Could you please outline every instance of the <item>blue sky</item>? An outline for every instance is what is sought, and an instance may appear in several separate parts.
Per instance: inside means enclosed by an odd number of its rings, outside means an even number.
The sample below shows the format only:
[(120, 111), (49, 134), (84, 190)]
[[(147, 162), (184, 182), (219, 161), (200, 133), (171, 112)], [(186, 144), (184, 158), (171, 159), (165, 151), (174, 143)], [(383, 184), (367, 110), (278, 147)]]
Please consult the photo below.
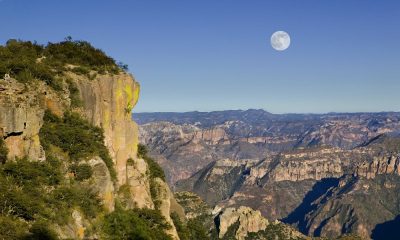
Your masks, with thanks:
[[(70, 34), (73, 38), (90, 41), (117, 60), (128, 64), (131, 71), (142, 86), (141, 97), (134, 112), (151, 111), (203, 111), (233, 109), (262, 108), (275, 113), (297, 112), (302, 113), (373, 111), (400, 111), (400, 1), (353, 0), (339, 1), (324, 0), (280, 1), (255, 0), (251, 1), (217, 0), (187, 1), (161, 0), (122, 1), (80, 0), (59, 1), (43, 0), (0, 0), (0, 43), (5, 43), (7, 39), (16, 38), (27, 40), (36, 40), (41, 43), (60, 41)], [(291, 35), (291, 45), (286, 51), (278, 52), (272, 49), (269, 43), (270, 34), (278, 30), (284, 30)]]

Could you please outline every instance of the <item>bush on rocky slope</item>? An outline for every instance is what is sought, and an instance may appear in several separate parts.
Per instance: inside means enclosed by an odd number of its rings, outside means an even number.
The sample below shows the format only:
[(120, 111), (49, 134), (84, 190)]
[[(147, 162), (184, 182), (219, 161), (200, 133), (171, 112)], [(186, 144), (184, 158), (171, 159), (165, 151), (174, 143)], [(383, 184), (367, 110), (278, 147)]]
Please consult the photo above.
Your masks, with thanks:
[(2, 137), (0, 137), (0, 163), (5, 163), (7, 159), (8, 150)]
[(157, 200), (157, 195), (158, 189), (157, 191), (158, 185), (156, 179), (157, 178), (159, 178), (165, 181), (165, 175), (163, 170), (151, 157), (147, 155), (148, 153), (147, 147), (139, 143), (138, 147), (137, 156), (140, 158), (144, 159), (148, 166), (148, 173), (147, 173), (150, 178), (150, 193), (156, 208), (157, 209), (159, 208), (161, 203)]
[(72, 161), (77, 162), (82, 159), (85, 159), (96, 156), (100, 156), (107, 166), (111, 176), (115, 181), (116, 177), (116, 174), (111, 157), (110, 158), (108, 150), (104, 144), (104, 139), (103, 130), (90, 124), (89, 122), (83, 119), (76, 113), (65, 112), (63, 119), (46, 110), (44, 117), (44, 123), (40, 131), (40, 141), (45, 150), (49, 150), (52, 145), (60, 148), (67, 153)]
[(121, 208), (117, 208), (115, 211), (105, 216), (104, 221), (101, 227), (104, 234), (104, 239), (117, 240), (121, 239), (144, 240), (166, 240), (173, 239), (164, 232), (171, 227), (165, 220), (161, 215), (159, 211), (155, 210), (147, 209), (137, 209), (125, 210)]
[(146, 146), (142, 144), (138, 144), (138, 157), (143, 158), (146, 162), (149, 168), (149, 174), (151, 178), (159, 178), (165, 181), (165, 175), (163, 170), (157, 162), (149, 156), (148, 155), (148, 151)]
[[(107, 72), (111, 74), (115, 74), (122, 70), (128, 69), (125, 65), (118, 65), (115, 60), (108, 56), (101, 50), (93, 47), (89, 42), (83, 41), (74, 41), (69, 37), (64, 41), (57, 43), (49, 43), (46, 45), (40, 45), (35, 42), (10, 39), (4, 46), (0, 46), (0, 78), (7, 74), (21, 82), (28, 83), (35, 79), (43, 81), (57, 91), (62, 89), (62, 81), (63, 73), (67, 70), (67, 65), (71, 65), (70, 70), (78, 74), (88, 75), (91, 80), (93, 78), (89, 71), (94, 71), (103, 74)], [(80, 70), (85, 68), (85, 71)]]
[[(62, 225), (68, 223), (70, 220), (73, 209), (79, 209), (89, 218), (95, 217), (102, 209), (99, 199), (86, 187), (77, 183), (65, 181), (61, 165), (58, 160), (49, 156), (47, 161), (41, 162), (30, 161), (26, 158), (15, 161), (10, 161), (0, 166), (0, 211), (2, 226), (0, 229), (0, 236), (9, 236), (9, 239), (16, 239), (14, 233), (10, 233), (10, 229), (18, 229), (15, 234), (28, 234), (22, 239), (35, 239), (31, 237), (46, 232), (50, 234), (52, 224), (58, 224)], [(29, 225), (36, 226), (40, 223), (42, 227), (29, 230)]]

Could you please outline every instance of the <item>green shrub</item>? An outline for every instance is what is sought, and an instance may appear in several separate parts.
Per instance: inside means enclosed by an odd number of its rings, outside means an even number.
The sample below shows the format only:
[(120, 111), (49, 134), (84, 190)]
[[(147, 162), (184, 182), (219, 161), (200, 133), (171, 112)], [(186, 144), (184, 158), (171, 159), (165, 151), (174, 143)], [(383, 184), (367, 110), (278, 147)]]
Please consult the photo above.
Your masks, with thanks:
[(155, 208), (155, 209), (159, 209), (161, 205), (161, 201), (158, 197), (159, 190), (159, 186), (157, 182), (153, 179), (154, 178), (150, 179), (150, 191), (151, 197), (153, 201)]
[(81, 181), (88, 179), (92, 176), (93, 172), (92, 168), (90, 165), (86, 164), (74, 164), (70, 166), (70, 170), (74, 175), (76, 180)]
[(176, 212), (173, 212), (171, 215), (171, 219), (172, 219), (178, 234), (180, 240), (190, 240), (195, 238), (191, 238), (190, 233), (187, 227), (180, 219), (180, 218)]
[(57, 87), (58, 85), (55, 81), (55, 77), (57, 74), (52, 69), (50, 65), (43, 63), (43, 61), (36, 61), (43, 56), (45, 49), (43, 46), (28, 41), (12, 40), (8, 40), (5, 46), (0, 46), (0, 77), (7, 73), (14, 77), (18, 80), (24, 83), (28, 83), (34, 79), (36, 79), (44, 81), (51, 86)]
[[(83, 41), (73, 41), (70, 37), (64, 41), (57, 43), (48, 43), (46, 46), (40, 45), (35, 42), (10, 39), (4, 46), (0, 46), (0, 77), (7, 73), (21, 82), (28, 83), (35, 79), (43, 81), (56, 90), (62, 90), (62, 77), (66, 70), (65, 66), (69, 64), (77, 66), (72, 71), (78, 74), (88, 75), (91, 70), (97, 71), (102, 74), (107, 72), (113, 74), (119, 73), (122, 70), (127, 71), (127, 64), (117, 64), (114, 59), (108, 56), (101, 50), (93, 47), (89, 42)], [(89, 78), (93, 78), (92, 74)]]
[(81, 99), (80, 96), (79, 90), (76, 84), (72, 79), (68, 78), (66, 82), (67, 82), (68, 86), (69, 94), (69, 96), (71, 100), (71, 107), (81, 107), (83, 104)]
[(0, 169), (0, 212), (5, 213), (28, 220), (34, 220), (37, 215), (48, 217), (50, 213), (46, 205), (48, 194), (43, 194), (45, 188), (51, 186), (53, 187), (57, 185), (62, 181), (63, 175), (59, 169), (48, 162), (31, 162), (26, 159), (20, 159), (14, 162), (6, 162)]
[(270, 224), (265, 228), (267, 229), (254, 233), (250, 232), (246, 238), (247, 239), (249, 240), (254, 239), (268, 239), (275, 240), (273, 239), (292, 240), (298, 240), (305, 239), (300, 236), (297, 237), (292, 235), (284, 224), (280, 223), (278, 224)]
[(91, 70), (86, 67), (82, 66), (78, 66), (73, 68), (72, 67), (71, 71), (77, 74), (81, 75), (85, 75), (89, 74), (90, 71)]
[(117, 67), (115, 60), (107, 56), (102, 50), (94, 48), (89, 42), (83, 41), (72, 41), (72, 39), (68, 39), (68, 40), (57, 43), (50, 43), (46, 46), (45, 51), (45, 55), (49, 61), (56, 60), (54, 61), (65, 63), (81, 66), (93, 67), (97, 68), (106, 66), (113, 67)]
[[(30, 161), (26, 158), (6, 162), (0, 166), (0, 217), (0, 223), (9, 227), (0, 226), (0, 236), (6, 236), (5, 239), (16, 239), (19, 232), (14, 230), (10, 233), (7, 229), (23, 228), (19, 219), (21, 219), (29, 225), (37, 223), (41, 220), (42, 227), (33, 227), (28, 235), (19, 237), (17, 239), (54, 239), (51, 231), (42, 226), (50, 226), (52, 222), (61, 225), (66, 224), (71, 220), (71, 216), (73, 209), (80, 209), (83, 214), (88, 218), (93, 218), (99, 215), (103, 210), (100, 199), (97, 196), (88, 186), (82, 185), (74, 181), (70, 182), (65, 179), (65, 173), (64, 166), (58, 158), (54, 157), (54, 153), (51, 150), (47, 152), (47, 157), (46, 161), (39, 162), (35, 161)], [(92, 175), (90, 166), (83, 164), (74, 168), (78, 180), (87, 178)], [(61, 119), (51, 115), (47, 115), (47, 121), (53, 123), (62, 121)], [(24, 227), (22, 232), (28, 232), (27, 227)]]
[(187, 227), (191, 237), (191, 239), (208, 239), (207, 231), (204, 226), (203, 222), (202, 222), (195, 218), (196, 219), (190, 219), (187, 224)]
[(26, 233), (28, 229), (28, 225), (24, 222), (14, 217), (0, 216), (0, 236), (2, 240), (10, 240), (21, 239)]
[(138, 144), (138, 148), (137, 153), (138, 157), (142, 158), (143, 157), (147, 156), (148, 152), (148, 150), (146, 146), (142, 144)]
[(143, 158), (146, 162), (149, 168), (149, 174), (150, 178), (161, 178), (164, 182), (165, 180), (165, 175), (163, 170), (157, 162), (153, 159), (147, 155), (148, 153), (147, 147), (142, 144), (138, 144), (138, 151), (137, 153), (138, 157)]
[(126, 239), (133, 240), (164, 240), (173, 239), (164, 232), (171, 227), (162, 216), (160, 212), (156, 210), (146, 209), (138, 209), (124, 210), (118, 207), (115, 211), (105, 216), (103, 223), (101, 228), (104, 235), (104, 239), (109, 239), (122, 240)]
[(75, 113), (66, 112), (63, 118), (58, 117), (47, 110), (44, 117), (44, 123), (39, 133), (42, 146), (47, 150), (53, 145), (58, 147), (67, 152), (71, 159), (77, 162), (83, 158), (90, 158), (96, 156), (100, 156), (107, 166), (113, 180), (116, 180), (116, 174), (112, 160), (107, 149), (104, 144), (104, 139), (103, 130), (100, 128), (92, 125), (86, 120), (80, 117), (79, 114)]
[(15, 183), (20, 186), (36, 184), (44, 185), (48, 185), (50, 186), (59, 184), (62, 178), (61, 170), (54, 168), (51, 164), (39, 162), (31, 162), (26, 158), (24, 158), (14, 162), (7, 162), (3, 167), (3, 171), (6, 176), (12, 177)]
[(2, 137), (0, 137), (0, 163), (4, 163), (3, 164), (7, 161), (8, 150)]
[(158, 199), (157, 201), (158, 195), (157, 197), (158, 191), (158, 184), (154, 179), (159, 178), (165, 181), (165, 175), (163, 170), (157, 162), (153, 159), (147, 155), (148, 153), (147, 147), (142, 144), (138, 144), (138, 147), (137, 156), (143, 159), (144, 159), (148, 166), (148, 170), (147, 174), (149, 175), (150, 179), (150, 191), (153, 201), (155, 205), (156, 209), (158, 209), (161, 203)]
[(86, 216), (90, 218), (93, 218), (104, 209), (102, 209), (101, 201), (96, 194), (92, 192), (90, 188), (86, 187), (77, 184), (73, 184), (69, 186), (61, 186), (53, 191), (51, 197), (53, 206), (56, 207), (60, 205), (66, 208), (70, 209), (74, 207), (79, 207)]

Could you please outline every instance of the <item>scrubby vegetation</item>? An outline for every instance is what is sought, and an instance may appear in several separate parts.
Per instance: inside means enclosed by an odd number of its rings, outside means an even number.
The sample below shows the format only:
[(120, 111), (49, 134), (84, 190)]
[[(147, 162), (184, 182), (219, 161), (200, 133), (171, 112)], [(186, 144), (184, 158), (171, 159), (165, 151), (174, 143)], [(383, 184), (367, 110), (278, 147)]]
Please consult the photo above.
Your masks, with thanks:
[(69, 155), (71, 161), (76, 163), (83, 159), (85, 159), (96, 156), (100, 156), (108, 167), (111, 176), (115, 181), (116, 177), (116, 173), (113, 166), (113, 162), (109, 154), (108, 150), (104, 145), (104, 139), (103, 130), (90, 124), (88, 121), (82, 118), (76, 113), (66, 112), (62, 118), (58, 117), (47, 110), (44, 116), (44, 123), (40, 131), (40, 141), (45, 150), (49, 150), (52, 145), (60, 148)]
[(147, 147), (142, 144), (138, 144), (138, 157), (143, 158), (146, 162), (148, 164), (149, 170), (149, 174), (150, 178), (159, 178), (165, 181), (165, 175), (163, 169), (159, 166), (157, 162), (155, 162), (149, 155), (148, 157), (148, 152)]
[(79, 90), (75, 83), (72, 79), (68, 78), (67, 77), (66, 81), (68, 85), (69, 95), (69, 96), (71, 100), (71, 107), (80, 107), (84, 104), (83, 103), (81, 99), (79, 94)]
[(157, 162), (149, 156), (148, 155), (148, 151), (146, 147), (142, 144), (138, 144), (138, 147), (137, 156), (145, 160), (148, 166), (148, 173), (147, 173), (150, 178), (150, 192), (154, 203), (157, 209), (158, 209), (161, 203), (157, 200), (158, 186), (158, 185), (155, 179), (158, 178), (163, 179), (161, 180), (165, 181), (165, 175), (162, 168), (159, 166)]
[(180, 239), (181, 240), (188, 240), (193, 239), (195, 238), (191, 238), (191, 235), (188, 228), (184, 222), (183, 223), (177, 213), (173, 212), (171, 215), (171, 220), (172, 218), (175, 227), (177, 231), (178, 235)]
[[(216, 232), (212, 214), (211, 213), (211, 208), (198, 196), (194, 193), (188, 192), (177, 192), (175, 195), (177, 202), (184, 208), (185, 212), (188, 216), (192, 216), (184, 225), (189, 233), (190, 239), (217, 239), (218, 234)], [(211, 237), (209, 231), (211, 228)]]
[(56, 239), (51, 226), (54, 224), (64, 225), (70, 221), (73, 209), (78, 209), (88, 218), (92, 218), (102, 211), (102, 207), (99, 199), (88, 188), (73, 182), (66, 181), (62, 170), (62, 163), (57, 159), (49, 155), (47, 160), (43, 162), (30, 161), (26, 158), (6, 162), (0, 166), (0, 236), (5, 236), (4, 239)]
[(255, 239), (276, 240), (274, 239), (289, 240), (302, 240), (306, 238), (295, 236), (294, 236), (288, 231), (290, 231), (289, 227), (288, 227), (281, 223), (277, 223), (279, 224), (269, 224), (266, 228), (265, 230), (254, 233), (250, 232), (246, 238), (246, 240)]
[(114, 74), (128, 69), (127, 65), (115, 62), (115, 60), (108, 56), (101, 50), (93, 47), (89, 42), (83, 41), (73, 41), (71, 37), (67, 37), (65, 40), (58, 43), (49, 43), (46, 45), (41, 45), (35, 42), (10, 39), (4, 46), (0, 46), (0, 77), (9, 74), (20, 82), (27, 83), (31, 82), (34, 78), (45, 82), (56, 90), (62, 90), (62, 81), (65, 71), (70, 70), (78, 74), (86, 75), (92, 79), (95, 73), (103, 74), (107, 73)]
[(76, 180), (81, 181), (88, 179), (92, 176), (93, 172), (93, 171), (90, 165), (86, 164), (74, 164), (70, 166), (70, 172), (74, 174)]
[(147, 209), (140, 209), (124, 210), (118, 207), (115, 211), (105, 216), (104, 221), (102, 226), (102, 230), (105, 239), (116, 240), (124, 239), (135, 240), (166, 240), (173, 239), (164, 232), (171, 227), (161, 215), (159, 211), (155, 210)]
[(190, 235), (190, 239), (208, 239), (207, 228), (206, 230), (204, 222), (200, 220), (202, 218), (194, 218), (196, 219), (192, 219), (188, 220), (187, 225), (188, 230)]
[[(91, 125), (77, 114), (68, 112), (61, 118), (46, 110), (44, 118), (44, 123), (40, 132), (41, 143), (46, 151), (46, 161), (40, 162), (25, 158), (14, 161), (5, 161), (0, 167), (0, 235), (2, 239), (58, 239), (55, 230), (55, 225), (62, 226), (72, 222), (72, 213), (75, 209), (82, 213), (85, 218), (93, 221), (93, 228), (88, 231), (94, 231), (104, 239), (123, 239), (164, 240), (173, 239), (164, 232), (171, 227), (166, 221), (159, 210), (143, 209), (124, 210), (117, 199), (116, 211), (105, 215), (101, 202), (89, 185), (81, 182), (91, 178), (93, 174), (92, 168), (82, 160), (94, 156), (108, 154), (103, 142), (104, 138), (102, 130)], [(153, 174), (148, 173), (153, 178), (160, 177), (161, 169), (155, 162), (152, 168)], [(186, 229), (186, 225), (182, 223), (177, 223), (180, 232)], [(6, 154), (7, 150), (2, 140), (1, 144)], [(115, 171), (111, 164), (110, 170)], [(147, 155), (140, 155), (148, 159)], [(123, 186), (119, 191), (123, 191)]]
[(8, 150), (2, 137), (0, 137), (0, 163), (5, 163), (7, 159), (8, 151)]

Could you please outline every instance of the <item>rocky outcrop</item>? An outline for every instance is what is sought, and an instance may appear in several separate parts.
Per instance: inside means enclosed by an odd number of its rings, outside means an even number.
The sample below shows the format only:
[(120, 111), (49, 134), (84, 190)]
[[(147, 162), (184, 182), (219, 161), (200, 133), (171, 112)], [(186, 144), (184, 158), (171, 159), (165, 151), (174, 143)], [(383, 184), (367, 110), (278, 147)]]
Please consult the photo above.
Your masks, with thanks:
[(146, 163), (143, 159), (137, 157), (137, 148), (139, 131), (137, 125), (131, 118), (131, 112), (138, 100), (140, 88), (138, 84), (130, 74), (122, 73), (122, 74), (111, 76), (101, 76), (92, 81), (87, 81), (83, 78), (76, 76), (75, 77), (83, 102), (84, 113), (93, 124), (100, 127), (104, 130), (105, 144), (109, 151), (114, 162), (119, 186), (128, 185), (130, 190), (133, 206), (141, 208), (154, 208), (154, 201), (161, 201), (160, 211), (167, 221), (172, 227), (167, 231), (175, 239), (179, 239), (174, 224), (170, 218), (171, 200), (173, 197), (168, 186), (165, 182), (158, 180), (158, 199), (152, 199), (150, 188), (150, 180), (148, 174), (148, 167)]
[[(171, 209), (171, 199), (175, 199), (169, 188), (167, 184), (159, 178), (157, 178), (153, 181), (155, 181), (157, 196), (154, 200), (155, 201), (159, 202), (159, 206), (158, 207), (162, 215), (171, 226), (175, 226), (170, 216), (172, 212)], [(179, 237), (175, 227), (173, 227), (169, 229), (168, 228), (167, 233), (172, 236), (173, 239), (179, 239)]]
[(355, 175), (369, 179), (375, 178), (377, 175), (386, 174), (393, 174), (400, 175), (400, 156), (396, 155), (391, 155), (393, 156), (386, 156), (374, 157), (373, 161), (369, 162), (366, 162), (358, 166), (357, 167), (355, 171)]
[(214, 213), (212, 211), (212, 210), (197, 194), (190, 192), (182, 191), (184, 192), (176, 192), (175, 195), (177, 201), (184, 209), (185, 217), (188, 219), (193, 219), (198, 217), (202, 215), (209, 215), (218, 213), (219, 211)]
[(248, 207), (241, 207), (237, 209), (233, 208), (228, 208), (224, 209), (222, 213), (218, 217), (219, 225), (218, 230), (219, 238), (222, 238), (227, 232), (229, 227), (238, 222), (239, 224), (238, 228), (235, 234), (236, 239), (242, 240), (246, 237), (248, 233), (253, 232), (257, 232), (265, 229), (269, 223), (266, 219), (262, 217), (260, 211), (255, 211)]
[(28, 156), (32, 159), (37, 160), (41, 160), (45, 159), (45, 154), (40, 144), (39, 137), (39, 131), (43, 123), (44, 108), (50, 107), (59, 109), (67, 103), (65, 95), (59, 95), (51, 89), (47, 88), (44, 84), (39, 82), (34, 86), (26, 86), (11, 78), (7, 78), (9, 79), (0, 81), (0, 137), (3, 137), (9, 150), (9, 158), (21, 157)]
[(138, 100), (140, 88), (138, 83), (128, 74), (125, 73), (112, 76), (100, 76), (93, 81), (88, 81), (84, 78), (77, 76), (73, 77), (77, 80), (78, 87), (84, 104), (84, 112), (88, 119), (95, 125), (104, 128), (105, 144), (115, 162), (119, 186), (127, 183), (127, 174), (126, 165), (128, 158), (136, 159), (137, 146), (138, 142), (138, 128), (135, 122), (132, 121), (130, 115), (133, 108), (136, 104)]
[(217, 217), (217, 225), (218, 237), (221, 239), (232, 239), (232, 238), (240, 240), (249, 239), (284, 239), (282, 240), (291, 239), (309, 239), (306, 236), (279, 221), (270, 222), (261, 215), (260, 211), (256, 211), (248, 207), (242, 206), (236, 209), (234, 208), (225, 208)]
[(278, 182), (281, 181), (300, 181), (308, 179), (319, 180), (324, 179), (322, 178), (340, 177), (343, 173), (341, 161), (340, 159), (332, 159), (321, 157), (322, 158), (304, 160), (302, 161), (294, 160), (296, 161), (281, 161), (272, 171), (269, 175), (270, 180)]
[[(39, 132), (43, 124), (44, 111), (48, 109), (54, 114), (62, 116), (65, 111), (74, 111), (79, 113), (95, 126), (101, 127), (104, 131), (105, 145), (109, 151), (116, 172), (117, 182), (114, 182), (106, 165), (100, 157), (94, 157), (90, 159), (82, 159), (81, 162), (89, 165), (93, 171), (90, 181), (80, 183), (88, 187), (99, 196), (107, 212), (113, 211), (120, 187), (129, 187), (129, 204), (125, 207), (130, 208), (136, 207), (154, 209), (154, 203), (150, 191), (150, 182), (147, 163), (137, 156), (137, 148), (139, 131), (137, 125), (131, 118), (131, 112), (139, 97), (139, 84), (127, 73), (122, 73), (111, 75), (99, 75), (91, 80), (83, 75), (78, 75), (66, 71), (66, 76), (75, 83), (78, 88), (83, 105), (79, 107), (72, 108), (67, 83), (62, 83), (63, 89), (57, 92), (41, 81), (35, 81), (31, 84), (24, 85), (11, 78), (0, 81), (0, 137), (5, 138), (5, 143), (9, 151), (9, 159), (27, 157), (31, 160), (37, 160), (41, 161), (46, 159), (46, 155), (40, 143)], [(60, 237), (78, 239), (87, 237), (84, 233), (86, 229), (91, 227), (91, 223), (77, 209), (72, 216), (74, 221), (64, 226), (54, 226)], [(167, 184), (161, 181), (159, 187), (161, 206), (161, 212), (172, 227), (168, 231), (175, 239), (179, 239), (174, 225), (170, 217), (171, 203), (175, 209), (179, 208)]]
[(98, 194), (104, 206), (108, 212), (113, 212), (115, 204), (114, 191), (115, 193), (114, 185), (111, 178), (109, 171), (106, 165), (102, 159), (98, 157), (89, 160), (88, 163), (92, 168), (93, 172), (93, 181), (91, 185), (91, 189)]
[(176, 189), (180, 191), (189, 191), (194, 192), (203, 198), (208, 204), (213, 205), (220, 201), (229, 198), (241, 186), (250, 167), (256, 163), (254, 160), (240, 160), (222, 159), (212, 163), (188, 179), (177, 182)]

